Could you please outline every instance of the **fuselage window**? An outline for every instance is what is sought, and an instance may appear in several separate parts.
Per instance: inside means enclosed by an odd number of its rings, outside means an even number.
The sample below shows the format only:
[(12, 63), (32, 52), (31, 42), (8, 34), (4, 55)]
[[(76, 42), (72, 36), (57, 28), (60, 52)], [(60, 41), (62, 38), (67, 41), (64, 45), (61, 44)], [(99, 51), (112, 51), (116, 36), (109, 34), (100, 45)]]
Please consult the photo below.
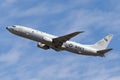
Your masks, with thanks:
[(34, 33), (34, 31), (31, 32)]

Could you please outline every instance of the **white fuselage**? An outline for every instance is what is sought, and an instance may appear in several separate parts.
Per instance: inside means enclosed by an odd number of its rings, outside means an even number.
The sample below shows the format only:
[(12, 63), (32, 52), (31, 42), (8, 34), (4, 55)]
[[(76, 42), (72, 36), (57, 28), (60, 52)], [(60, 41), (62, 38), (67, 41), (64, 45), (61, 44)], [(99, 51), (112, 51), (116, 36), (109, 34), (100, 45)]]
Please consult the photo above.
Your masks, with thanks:
[(50, 35), (52, 34), (47, 34), (47, 33), (32, 29), (33, 28), (29, 28), (21, 26), (14, 26), (6, 28), (12, 33), (23, 37), (26, 38), (39, 42), (42, 42), (40, 43), (44, 44), (57, 51), (65, 50), (78, 54), (87, 55), (98, 56), (97, 51), (97, 50), (87, 45), (83, 45), (75, 42), (69, 41), (64, 42), (60, 48), (56, 47), (52, 44), (52, 39), (56, 38), (58, 36)]

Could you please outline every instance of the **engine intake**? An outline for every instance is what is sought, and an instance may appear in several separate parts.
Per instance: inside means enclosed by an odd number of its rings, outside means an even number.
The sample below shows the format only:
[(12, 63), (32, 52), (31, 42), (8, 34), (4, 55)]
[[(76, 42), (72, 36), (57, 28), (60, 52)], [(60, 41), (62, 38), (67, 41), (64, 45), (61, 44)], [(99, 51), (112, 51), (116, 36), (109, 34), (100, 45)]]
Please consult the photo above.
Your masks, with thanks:
[(41, 43), (42, 42), (38, 42), (37, 47), (41, 48), (46, 50), (50, 48), (50, 47), (46, 45)]

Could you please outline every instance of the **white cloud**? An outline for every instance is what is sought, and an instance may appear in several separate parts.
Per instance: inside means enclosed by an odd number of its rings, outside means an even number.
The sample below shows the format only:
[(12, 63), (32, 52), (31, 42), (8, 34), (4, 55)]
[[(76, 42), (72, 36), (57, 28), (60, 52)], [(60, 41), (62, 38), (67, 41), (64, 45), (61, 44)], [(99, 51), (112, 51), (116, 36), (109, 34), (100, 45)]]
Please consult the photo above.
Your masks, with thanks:
[[(116, 76), (114, 77), (110, 77), (109, 80), (119, 80), (120, 78), (120, 76)], [(108, 80), (107, 78), (106, 80)]]
[[(60, 80), (63, 79), (76, 80), (80, 79), (83, 80), (87, 80), (91, 79), (92, 80), (97, 80), (95, 79), (100, 80), (106, 79), (105, 80), (109, 79), (109, 77), (113, 78), (116, 76), (112, 76), (115, 72), (119, 70), (119, 67), (115, 67), (113, 68), (107, 69), (105, 64), (109, 62), (110, 61), (101, 62), (99, 61), (100, 59), (99, 60), (95, 61), (94, 61), (93, 57), (91, 60), (91, 57), (87, 57), (87, 58), (81, 56), (77, 57), (79, 56), (74, 57), (76, 56), (65, 56), (61, 59), (59, 58), (55, 59), (57, 58), (52, 59), (50, 56), (47, 60), (41, 57), (39, 58), (43, 59), (43, 62), (38, 62), (34, 64), (40, 63), (38, 64), (40, 65), (35, 66), (32, 68), (30, 68), (30, 65), (29, 65), (25, 67), (19, 66), (19, 68), (17, 69), (22, 69), (22, 71), (18, 70), (21, 72), (19, 72), (20, 78), (22, 77), (22, 79), (36, 80), (43, 79), (41, 80), (54, 79)], [(31, 62), (28, 62), (29, 64), (34, 63), (34, 62), (29, 61)], [(25, 75), (26, 73), (26, 77), (23, 77), (21, 76)], [(24, 63), (22, 64), (20, 65), (27, 65)], [(33, 73), (34, 71), (34, 75), (30, 73)], [(30, 71), (28, 70), (31, 69)], [(17, 73), (16, 76), (18, 75)], [(105, 60), (103, 60), (101, 59), (103, 61)], [(33, 66), (32, 64), (31, 66)], [(47, 74), (47, 78), (46, 76)], [(45, 66), (42, 66), (43, 65)], [(23, 68), (20, 68), (21, 67)], [(24, 71), (24, 74), (23, 73)]]
[(2, 62), (8, 64), (15, 64), (19, 59), (21, 55), (21, 53), (20, 48), (13, 47), (11, 50), (6, 53), (2, 53), (0, 56), (0, 62)]
[(0, 62), (2, 62), (10, 64), (16, 63), (19, 59), (20, 55), (21, 54), (16, 51), (13, 51), (6, 54), (7, 53), (5, 53), (0, 56)]
[[(6, 42), (9, 42), (9, 45), (12, 45), (11, 48), (12, 49), (10, 49), (6, 52), (0, 54), (0, 62), (5, 63), (9, 65), (14, 64), (16, 64), (19, 60), (24, 51), (23, 52), (23, 47), (24, 49), (27, 44), (28, 46), (28, 42), (24, 42), (26, 43), (22, 42), (22, 39), (21, 40), (21, 41), (20, 41), (16, 39), (12, 39), (12, 43), (10, 43), (11, 41), (10, 40)], [(13, 44), (14, 44), (15, 45), (13, 45)], [(24, 45), (23, 46), (23, 44), (24, 44)], [(6, 44), (6, 46), (7, 46), (7, 45)], [(22, 50), (21, 51), (21, 49), (22, 49)]]
[(9, 7), (17, 1), (15, 0), (4, 0), (1, 5), (1, 7), (7, 8), (8, 7)]

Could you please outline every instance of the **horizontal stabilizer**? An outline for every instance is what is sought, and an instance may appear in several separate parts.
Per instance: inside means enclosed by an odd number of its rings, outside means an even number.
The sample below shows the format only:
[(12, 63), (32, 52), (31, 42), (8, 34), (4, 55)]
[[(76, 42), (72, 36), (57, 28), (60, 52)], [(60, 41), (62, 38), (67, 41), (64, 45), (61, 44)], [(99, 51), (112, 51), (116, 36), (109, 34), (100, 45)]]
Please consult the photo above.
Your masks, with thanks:
[(106, 53), (112, 50), (112, 48), (108, 49), (102, 50), (97, 51), (97, 54), (98, 52), (100, 56), (103, 57), (105, 53)]

